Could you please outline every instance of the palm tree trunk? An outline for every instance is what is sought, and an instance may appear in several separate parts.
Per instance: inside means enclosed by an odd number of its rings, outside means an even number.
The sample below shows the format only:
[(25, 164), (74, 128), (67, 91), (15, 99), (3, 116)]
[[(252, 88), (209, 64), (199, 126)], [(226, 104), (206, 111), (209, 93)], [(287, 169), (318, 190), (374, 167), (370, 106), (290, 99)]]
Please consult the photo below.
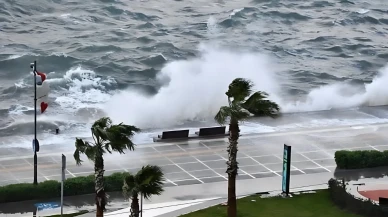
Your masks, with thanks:
[(139, 217), (140, 211), (139, 207), (139, 203), (138, 194), (134, 194), (133, 193), (132, 198), (130, 213), (130, 217)]
[(95, 159), (95, 186), (96, 198), (96, 202), (97, 208), (96, 217), (103, 217), (106, 203), (106, 197), (104, 187), (104, 163), (102, 155), (96, 154)]
[(238, 170), (237, 155), (238, 149), (237, 147), (239, 135), (240, 130), (239, 129), (238, 120), (232, 117), (230, 121), (230, 126), (229, 131), (230, 129), (229, 142), (229, 146), (227, 150), (228, 154), (227, 170), (228, 176), (228, 206), (227, 211), (228, 217), (235, 217), (237, 216), (237, 212), (236, 189), (236, 178)]

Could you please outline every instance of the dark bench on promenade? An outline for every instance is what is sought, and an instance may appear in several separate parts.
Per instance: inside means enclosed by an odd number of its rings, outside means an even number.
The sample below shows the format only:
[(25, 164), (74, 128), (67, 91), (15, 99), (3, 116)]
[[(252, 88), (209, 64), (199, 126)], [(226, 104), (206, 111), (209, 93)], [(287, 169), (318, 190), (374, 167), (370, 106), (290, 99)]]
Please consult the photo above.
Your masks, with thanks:
[(379, 198), (379, 205), (382, 206), (388, 207), (388, 198), (380, 197)]
[(200, 128), (199, 131), (189, 135), (189, 130), (182, 130), (166, 131), (162, 132), (162, 135), (158, 135), (158, 136), (153, 138), (154, 143), (155, 142), (170, 142), (173, 140), (180, 140), (199, 139), (209, 137), (219, 137), (228, 136), (230, 132), (225, 132), (226, 130), (226, 126), (219, 126), (215, 127), (212, 127)]
[(188, 139), (189, 135), (189, 130), (176, 130), (172, 131), (166, 131), (162, 132), (162, 135), (158, 135), (158, 137), (156, 138), (154, 138), (154, 142), (157, 141), (173, 139)]
[(217, 127), (214, 127), (200, 128), (198, 132), (196, 132), (194, 133), (200, 137), (203, 136), (225, 136), (226, 134), (226, 126), (221, 126)]

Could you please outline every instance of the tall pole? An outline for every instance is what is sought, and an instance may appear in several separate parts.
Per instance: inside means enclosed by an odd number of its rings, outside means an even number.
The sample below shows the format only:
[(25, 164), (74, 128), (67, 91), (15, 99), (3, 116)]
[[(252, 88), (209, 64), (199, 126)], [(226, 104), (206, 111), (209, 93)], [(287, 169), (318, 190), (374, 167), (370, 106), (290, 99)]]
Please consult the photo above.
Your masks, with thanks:
[(36, 61), (34, 61), (33, 71), (34, 75), (34, 140), (33, 144), (34, 148), (34, 180), (33, 184), (36, 185), (37, 185), (37, 154), (36, 150), (37, 140), (37, 93), (36, 74), (36, 70), (37, 72), (36, 65)]
[(141, 198), (141, 204), (140, 217), (144, 216), (143, 215), (143, 197), (142, 193), (140, 194)]
[[(61, 186), (61, 217), (63, 216), (63, 200), (64, 186), (64, 181), (62, 177)], [(63, 170), (62, 173), (63, 174)], [(63, 175), (61, 176), (63, 177)]]
[(65, 174), (66, 166), (66, 156), (62, 154), (62, 171), (61, 192), (61, 217), (63, 216), (63, 205), (64, 189)]

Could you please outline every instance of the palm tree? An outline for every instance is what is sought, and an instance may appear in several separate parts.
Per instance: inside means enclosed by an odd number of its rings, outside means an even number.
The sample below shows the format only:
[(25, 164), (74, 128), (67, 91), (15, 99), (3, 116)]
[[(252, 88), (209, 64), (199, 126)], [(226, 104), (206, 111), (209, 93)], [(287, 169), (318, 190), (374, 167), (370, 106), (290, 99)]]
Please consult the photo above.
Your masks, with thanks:
[(278, 115), (279, 107), (276, 103), (267, 99), (268, 93), (259, 91), (252, 94), (253, 84), (250, 80), (242, 78), (236, 78), (231, 83), (226, 94), (228, 98), (228, 106), (222, 106), (214, 118), (220, 125), (224, 125), (229, 117), (229, 145), (227, 149), (228, 155), (227, 168), (226, 172), (228, 175), (228, 210), (227, 208), (228, 217), (236, 217), (237, 213), (236, 192), (236, 178), (238, 170), (237, 153), (238, 149), (237, 147), (240, 129), (239, 128), (239, 121), (246, 119), (252, 115), (259, 116), (266, 116), (274, 118)]
[(112, 125), (112, 120), (108, 117), (103, 117), (95, 122), (92, 126), (91, 131), (94, 142), (83, 141), (82, 139), (76, 137), (74, 157), (77, 165), (81, 165), (82, 161), (80, 158), (81, 153), (86, 155), (88, 159), (94, 162), (95, 178), (95, 182), (96, 202), (97, 208), (96, 217), (102, 217), (105, 209), (106, 201), (106, 195), (104, 189), (104, 164), (103, 155), (107, 152), (111, 154), (112, 151), (124, 154), (124, 149), (134, 150), (134, 144), (131, 139), (135, 132), (140, 132), (140, 129), (134, 126), (129, 125), (125, 125), (121, 123), (117, 125)]
[(164, 175), (161, 168), (157, 166), (148, 165), (144, 167), (135, 174), (130, 174), (125, 177), (124, 182), (123, 191), (124, 195), (132, 200), (131, 205), (130, 213), (130, 217), (139, 217), (140, 210), (139, 207), (139, 197), (138, 199), (139, 192), (145, 199), (149, 199), (153, 195), (160, 195), (164, 191), (163, 187)]

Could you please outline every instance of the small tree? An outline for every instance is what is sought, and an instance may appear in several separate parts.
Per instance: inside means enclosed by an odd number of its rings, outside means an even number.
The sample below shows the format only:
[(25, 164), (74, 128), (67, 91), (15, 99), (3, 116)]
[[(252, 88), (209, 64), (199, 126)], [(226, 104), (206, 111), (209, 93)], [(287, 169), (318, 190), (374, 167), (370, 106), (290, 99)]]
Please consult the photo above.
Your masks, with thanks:
[(227, 149), (228, 154), (227, 169), (226, 173), (228, 174), (228, 210), (227, 208), (228, 217), (236, 217), (237, 213), (236, 192), (236, 178), (238, 170), (237, 154), (238, 150), (237, 146), (240, 131), (239, 126), (239, 122), (251, 116), (251, 114), (258, 116), (262, 116), (277, 117), (279, 110), (279, 106), (275, 103), (267, 99), (268, 94), (260, 91), (252, 93), (253, 83), (246, 79), (240, 78), (236, 78), (231, 83), (226, 94), (228, 98), (228, 106), (222, 106), (214, 118), (220, 125), (224, 125), (229, 117), (229, 145)]
[(142, 167), (136, 174), (130, 174), (126, 176), (124, 181), (123, 192), (125, 196), (131, 199), (130, 217), (139, 217), (140, 210), (139, 207), (139, 199), (138, 197), (140, 193), (145, 199), (149, 199), (153, 195), (160, 195), (164, 191), (163, 187), (164, 175), (160, 167), (156, 166), (147, 165)]
[(76, 137), (74, 157), (76, 161), (77, 165), (81, 165), (82, 161), (80, 158), (81, 153), (86, 155), (88, 159), (94, 162), (95, 178), (95, 187), (97, 211), (96, 214), (97, 217), (102, 217), (105, 209), (106, 201), (106, 196), (104, 188), (104, 164), (103, 155), (107, 152), (111, 154), (112, 152), (118, 152), (123, 155), (125, 149), (134, 150), (134, 143), (130, 140), (136, 132), (140, 132), (140, 129), (134, 126), (129, 125), (125, 125), (121, 123), (117, 125), (112, 125), (111, 119), (107, 117), (103, 117), (95, 122), (92, 126), (91, 131), (94, 142), (83, 141), (82, 139)]

